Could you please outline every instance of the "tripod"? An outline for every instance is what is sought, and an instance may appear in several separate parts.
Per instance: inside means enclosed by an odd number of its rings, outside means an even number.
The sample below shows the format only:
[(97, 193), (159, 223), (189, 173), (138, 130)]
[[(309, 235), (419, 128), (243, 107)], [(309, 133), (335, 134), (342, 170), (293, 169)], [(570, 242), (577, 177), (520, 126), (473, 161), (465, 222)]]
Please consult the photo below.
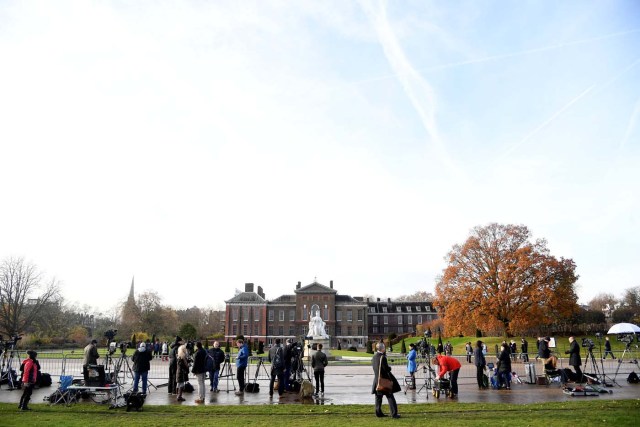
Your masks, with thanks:
[(13, 364), (14, 358), (17, 358), (17, 366), (21, 365), (20, 355), (19, 350), (15, 349), (15, 344), (6, 342), (7, 347), (2, 355), (2, 362), (0, 370), (0, 385), (5, 379), (8, 385), (8, 389), (12, 390), (19, 387), (19, 381), (15, 369), (13, 369)]
[[(259, 374), (261, 366), (262, 368), (264, 373), (269, 379), (271, 376), (267, 370), (265, 365), (264, 362), (263, 357), (253, 357), (249, 359), (258, 359), (258, 361), (256, 367), (255, 377), (256, 381)], [(252, 366), (250, 362), (248, 366)], [(247, 372), (248, 373), (248, 377), (250, 377), (249, 373)]]
[[(613, 381), (615, 382), (615, 378), (616, 378), (619, 371), (622, 363), (628, 351), (631, 355), (632, 359), (628, 361), (630, 362), (628, 363), (633, 363), (637, 365), (638, 367), (638, 363), (637, 356), (636, 358), (633, 350), (631, 350), (631, 341), (630, 341), (626, 343), (626, 345), (625, 350), (624, 350), (622, 355), (618, 358), (618, 364), (614, 377)], [(638, 348), (637, 344), (635, 348)]]
[(229, 387), (229, 381), (230, 377), (233, 387), (233, 391), (236, 391), (235, 379), (234, 375), (230, 361), (230, 357), (229, 353), (226, 353), (224, 363), (220, 369), (219, 378), (226, 377), (226, 391), (228, 394), (230, 390)]
[[(594, 356), (592, 347), (587, 347), (587, 354), (585, 358), (583, 377), (589, 379), (593, 380), (594, 382), (599, 383), (605, 386), (613, 386), (606, 383), (606, 376), (604, 373), (604, 371), (599, 368)], [(590, 361), (595, 373), (593, 377), (586, 373), (588, 368), (588, 367)], [(577, 382), (581, 382), (582, 378), (579, 378)]]

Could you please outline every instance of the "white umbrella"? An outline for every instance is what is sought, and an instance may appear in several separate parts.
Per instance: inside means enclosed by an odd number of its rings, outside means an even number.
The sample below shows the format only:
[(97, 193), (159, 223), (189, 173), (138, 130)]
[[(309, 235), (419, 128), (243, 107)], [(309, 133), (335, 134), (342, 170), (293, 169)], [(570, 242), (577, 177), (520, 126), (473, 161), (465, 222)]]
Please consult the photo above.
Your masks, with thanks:
[(629, 323), (620, 323), (613, 325), (609, 330), (607, 334), (619, 334), (636, 333), (640, 333), (640, 328), (636, 325)]

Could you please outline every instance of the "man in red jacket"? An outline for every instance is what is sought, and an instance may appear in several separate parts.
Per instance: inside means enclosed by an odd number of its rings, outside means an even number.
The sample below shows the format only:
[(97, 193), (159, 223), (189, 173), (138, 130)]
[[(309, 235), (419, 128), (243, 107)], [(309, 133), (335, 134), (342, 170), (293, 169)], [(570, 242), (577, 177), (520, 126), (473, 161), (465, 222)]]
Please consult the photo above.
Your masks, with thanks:
[(447, 372), (450, 372), (451, 394), (451, 398), (458, 394), (458, 387), (457, 380), (459, 372), (461, 365), (459, 361), (455, 358), (450, 356), (442, 355), (438, 355), (432, 359), (432, 365), (439, 366), (438, 376), (437, 374), (436, 380), (442, 379)]
[(37, 381), (38, 368), (36, 362), (37, 352), (30, 350), (27, 353), (29, 358), (25, 360), (22, 381), (22, 386), (24, 390), (19, 403), (19, 409), (24, 411), (31, 410), (28, 406), (34, 387)]

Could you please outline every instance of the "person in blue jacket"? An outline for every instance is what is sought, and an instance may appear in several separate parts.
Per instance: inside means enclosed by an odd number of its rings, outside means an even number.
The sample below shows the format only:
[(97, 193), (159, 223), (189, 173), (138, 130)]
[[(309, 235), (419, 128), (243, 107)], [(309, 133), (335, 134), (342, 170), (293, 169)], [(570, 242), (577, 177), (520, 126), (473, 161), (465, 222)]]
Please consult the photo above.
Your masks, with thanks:
[(239, 386), (239, 390), (234, 393), (237, 395), (243, 395), (245, 387), (245, 371), (248, 363), (248, 359), (249, 355), (248, 346), (245, 346), (243, 337), (236, 340), (236, 345), (238, 348), (238, 353), (236, 357), (237, 378)]
[(415, 373), (417, 369), (417, 365), (416, 361), (417, 355), (415, 344), (411, 342), (410, 346), (410, 350), (407, 356), (407, 369), (411, 378), (411, 385), (408, 389), (415, 390), (416, 388)]

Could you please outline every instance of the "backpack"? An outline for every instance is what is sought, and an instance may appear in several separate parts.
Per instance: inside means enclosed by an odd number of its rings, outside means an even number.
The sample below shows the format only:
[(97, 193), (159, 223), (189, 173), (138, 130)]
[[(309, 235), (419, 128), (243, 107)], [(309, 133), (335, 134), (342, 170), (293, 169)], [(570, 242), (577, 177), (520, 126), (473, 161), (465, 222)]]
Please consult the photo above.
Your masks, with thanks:
[(272, 369), (276, 369), (283, 370), (285, 366), (283, 354), (282, 347), (278, 347), (275, 353), (273, 362), (272, 363)]
[(636, 384), (640, 382), (640, 379), (638, 375), (633, 371), (629, 374), (629, 375), (627, 379), (628, 382), (631, 383)]

